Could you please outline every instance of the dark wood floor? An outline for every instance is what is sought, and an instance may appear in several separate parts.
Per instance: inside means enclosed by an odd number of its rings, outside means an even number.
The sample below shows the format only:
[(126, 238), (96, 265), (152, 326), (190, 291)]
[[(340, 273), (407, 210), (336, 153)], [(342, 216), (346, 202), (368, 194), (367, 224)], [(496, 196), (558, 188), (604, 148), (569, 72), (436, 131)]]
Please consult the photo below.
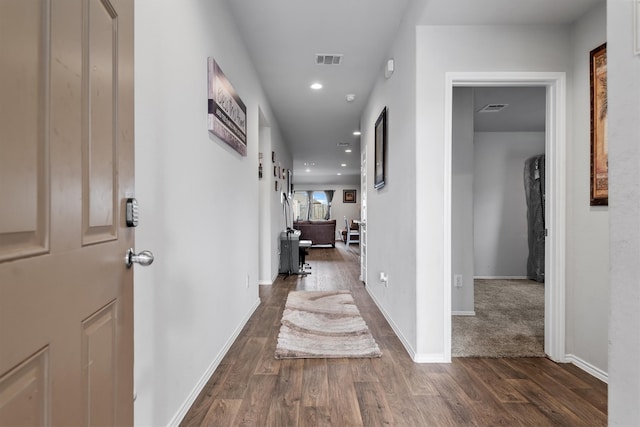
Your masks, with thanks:
[[(279, 277), (274, 286), (260, 286), (261, 304), (225, 357), (182, 422), (183, 426), (444, 426), (603, 426), (607, 424), (607, 385), (571, 365), (558, 365), (544, 358), (500, 359), (456, 358), (451, 364), (414, 364), (359, 280), (359, 268), (356, 251), (338, 242), (335, 249), (311, 249), (308, 259), (314, 273), (306, 277)], [(282, 313), (288, 292), (292, 290), (327, 290), (348, 288), (384, 355), (378, 359), (318, 359), (274, 360), (274, 352)]]

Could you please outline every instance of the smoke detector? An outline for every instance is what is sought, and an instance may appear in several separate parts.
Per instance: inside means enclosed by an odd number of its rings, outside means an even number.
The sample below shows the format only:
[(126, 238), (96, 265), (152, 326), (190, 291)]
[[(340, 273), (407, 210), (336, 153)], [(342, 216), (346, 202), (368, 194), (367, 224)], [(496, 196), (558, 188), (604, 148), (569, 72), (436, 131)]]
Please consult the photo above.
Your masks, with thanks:
[(350, 103), (355, 101), (356, 95), (354, 94), (347, 94), (345, 98), (347, 102), (349, 102)]

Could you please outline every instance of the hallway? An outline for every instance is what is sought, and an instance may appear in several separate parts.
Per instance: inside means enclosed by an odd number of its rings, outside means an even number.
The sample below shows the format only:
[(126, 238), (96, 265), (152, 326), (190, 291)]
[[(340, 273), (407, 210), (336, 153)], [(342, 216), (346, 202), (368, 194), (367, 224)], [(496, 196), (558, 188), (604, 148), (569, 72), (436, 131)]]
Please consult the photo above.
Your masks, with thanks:
[[(280, 276), (273, 286), (260, 286), (261, 303), (183, 420), (182, 426), (278, 425), (283, 426), (336, 425), (363, 426), (486, 425), (607, 425), (607, 385), (569, 364), (558, 365), (545, 358), (499, 359), (459, 358), (448, 364), (414, 364), (411, 359), (359, 280), (359, 265), (356, 251), (348, 251), (341, 242), (334, 249), (313, 248), (307, 259), (312, 268), (312, 274), (304, 278)], [(281, 317), (288, 292), (292, 290), (327, 290), (350, 289), (361, 313), (384, 355), (378, 359), (317, 359), (275, 360), (274, 353)]]

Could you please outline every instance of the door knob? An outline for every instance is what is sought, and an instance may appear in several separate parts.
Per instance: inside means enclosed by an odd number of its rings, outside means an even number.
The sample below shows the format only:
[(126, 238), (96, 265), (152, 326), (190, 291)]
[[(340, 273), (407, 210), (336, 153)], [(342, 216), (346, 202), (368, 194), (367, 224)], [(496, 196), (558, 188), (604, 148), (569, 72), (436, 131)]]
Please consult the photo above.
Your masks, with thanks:
[(133, 263), (137, 263), (143, 266), (147, 266), (153, 263), (154, 259), (153, 253), (151, 251), (145, 250), (139, 253), (140, 254), (135, 254), (134, 250), (131, 247), (127, 252), (125, 259), (126, 264), (127, 268), (131, 268)]

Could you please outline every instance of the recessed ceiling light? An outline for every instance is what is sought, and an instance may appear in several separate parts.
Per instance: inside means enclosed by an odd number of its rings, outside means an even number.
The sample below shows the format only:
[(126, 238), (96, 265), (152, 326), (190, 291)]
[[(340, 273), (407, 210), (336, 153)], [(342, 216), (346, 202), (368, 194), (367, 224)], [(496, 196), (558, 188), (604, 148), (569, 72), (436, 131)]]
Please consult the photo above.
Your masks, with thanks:
[(306, 166), (315, 166), (315, 162), (304, 162), (303, 165)]
[(311, 89), (316, 90), (322, 89), (323, 85), (320, 83), (316, 83), (318, 82), (311, 84), (310, 87)]
[(309, 172), (311, 172), (311, 170), (309, 169), (304, 170), (308, 173)]
[(341, 167), (345, 167), (348, 165), (346, 163), (342, 163), (341, 166)]
[(337, 173), (338, 176), (341, 176), (343, 174), (341, 173)]
[(361, 135), (361, 131), (354, 131), (353, 134), (355, 136), (359, 136)]
[(345, 151), (346, 153), (350, 153), (353, 151), (350, 149), (346, 149)]

